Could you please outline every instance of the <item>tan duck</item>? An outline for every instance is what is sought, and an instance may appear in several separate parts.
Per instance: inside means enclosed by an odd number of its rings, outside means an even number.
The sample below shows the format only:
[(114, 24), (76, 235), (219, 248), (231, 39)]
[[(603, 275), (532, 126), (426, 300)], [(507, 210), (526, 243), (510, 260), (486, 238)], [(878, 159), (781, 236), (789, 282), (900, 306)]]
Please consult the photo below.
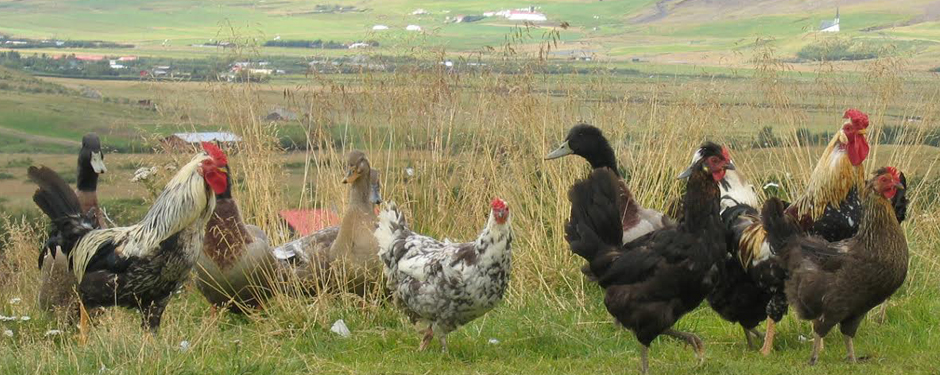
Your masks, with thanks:
[(216, 209), (207, 224), (203, 249), (197, 262), (196, 270), (197, 274), (196, 285), (201, 294), (215, 307), (226, 307), (232, 312), (243, 313), (251, 309), (261, 307), (272, 292), (271, 280), (274, 275), (276, 261), (267, 236), (258, 226), (244, 224), (238, 206), (231, 194), (231, 177), (226, 167), (227, 189), (222, 193), (216, 195)]
[[(67, 257), (61, 252), (55, 252), (55, 257), (47, 252), (42, 252), (41, 267), (41, 282), (38, 297), (39, 307), (50, 311), (59, 310), (73, 313), (77, 312), (78, 300), (74, 291), (77, 284), (74, 274), (68, 270)], [(97, 189), (99, 175), (107, 171), (99, 137), (94, 133), (89, 133), (82, 138), (82, 146), (78, 159), (77, 182), (77, 194), (82, 212), (91, 217), (95, 217), (98, 228), (107, 228), (103, 213), (98, 204)]]
[(378, 245), (373, 234), (377, 221), (374, 206), (381, 203), (379, 171), (372, 169), (364, 153), (360, 151), (352, 151), (347, 156), (347, 173), (342, 183), (349, 185), (349, 203), (339, 226), (328, 227), (296, 240), (282, 245), (274, 249), (275, 256), (280, 260), (281, 269), (290, 277), (296, 278), (304, 292), (314, 294), (324, 289), (346, 291), (362, 295), (373, 289), (381, 280), (381, 264), (377, 256)]

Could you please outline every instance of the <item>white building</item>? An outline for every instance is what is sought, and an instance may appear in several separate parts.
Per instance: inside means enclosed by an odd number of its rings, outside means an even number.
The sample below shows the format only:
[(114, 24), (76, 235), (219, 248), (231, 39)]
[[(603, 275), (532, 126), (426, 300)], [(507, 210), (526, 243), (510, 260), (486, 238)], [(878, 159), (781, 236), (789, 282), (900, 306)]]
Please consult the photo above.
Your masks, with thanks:
[(425, 15), (430, 13), (425, 10), (420, 8), (418, 9), (417, 9), (410, 14), (414, 15)]
[(417, 25), (408, 25), (406, 28), (407, 31), (420, 31), (423, 29), (419, 26)]
[(389, 27), (385, 25), (374, 25), (372, 28), (373, 31), (389, 30)]
[(547, 21), (547, 18), (544, 14), (535, 12), (527, 11), (518, 11), (514, 10), (509, 12), (506, 16), (507, 19), (515, 21), (535, 21), (533, 22)]
[(831, 32), (835, 33), (840, 32), (840, 22), (839, 11), (837, 7), (836, 16), (832, 21), (823, 21), (820, 26), (820, 32)]
[(371, 46), (367, 43), (360, 42), (349, 45), (348, 49), (352, 49), (368, 48)]

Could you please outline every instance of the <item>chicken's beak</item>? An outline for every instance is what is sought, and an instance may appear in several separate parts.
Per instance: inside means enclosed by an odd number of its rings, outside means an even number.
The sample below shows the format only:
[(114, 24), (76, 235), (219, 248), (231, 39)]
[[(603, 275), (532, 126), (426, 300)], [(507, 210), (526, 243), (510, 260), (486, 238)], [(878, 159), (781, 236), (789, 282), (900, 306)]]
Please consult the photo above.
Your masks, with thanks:
[(848, 138), (843, 129), (840, 129), (836, 135), (838, 142), (843, 145), (848, 144)]
[(724, 169), (727, 170), (735, 170), (736, 168), (733, 162), (731, 161), (727, 161), (729, 162), (725, 164)]
[(572, 154), (573, 152), (569, 145), (568, 141), (566, 140), (557, 148), (546, 156), (544, 160), (550, 160), (559, 158), (568, 155)]
[(348, 171), (346, 175), (342, 181), (343, 184), (351, 183), (358, 179), (359, 175), (358, 171), (354, 168), (353, 168)]
[(90, 163), (93, 169), (96, 174), (102, 174), (107, 172), (107, 169), (103, 160), (103, 156), (101, 152), (97, 151), (98, 152), (91, 152), (91, 156)]
[(896, 183), (895, 183), (894, 187), (899, 190), (905, 190), (905, 187), (902, 183), (898, 182)]

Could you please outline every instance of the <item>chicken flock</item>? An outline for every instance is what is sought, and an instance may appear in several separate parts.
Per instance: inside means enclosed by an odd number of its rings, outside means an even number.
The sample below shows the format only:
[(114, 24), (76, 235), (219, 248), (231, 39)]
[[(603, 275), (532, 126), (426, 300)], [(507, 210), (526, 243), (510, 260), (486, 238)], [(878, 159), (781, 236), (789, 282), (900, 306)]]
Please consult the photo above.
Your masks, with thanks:
[[(771, 197), (761, 206), (754, 188), (736, 168), (728, 148), (708, 141), (694, 151), (690, 165), (677, 177), (687, 182), (672, 216), (639, 205), (620, 171), (613, 148), (598, 128), (584, 123), (573, 126), (560, 146), (546, 156), (548, 160), (576, 154), (590, 163), (590, 172), (567, 190), (571, 208), (564, 235), (571, 253), (584, 259), (583, 274), (604, 291), (603, 303), (618, 325), (631, 331), (640, 343), (640, 371), (648, 373), (650, 345), (663, 334), (687, 342), (699, 360), (705, 360), (705, 342), (695, 334), (674, 329), (676, 322), (705, 302), (724, 320), (741, 326), (748, 347), (761, 338), (765, 356), (772, 351), (777, 324), (792, 307), (799, 319), (810, 320), (815, 334), (810, 363), (815, 363), (828, 331), (838, 325), (845, 339), (848, 361), (856, 361), (853, 339), (865, 314), (889, 298), (904, 282), (908, 263), (907, 241), (900, 224), (907, 218), (906, 177), (894, 167), (882, 167), (866, 178), (868, 116), (851, 108), (813, 171), (805, 191), (790, 203)], [(348, 205), (339, 226), (327, 227), (293, 241), (274, 247), (262, 229), (244, 222), (232, 193), (233, 182), (226, 153), (210, 142), (173, 176), (142, 220), (134, 225), (110, 228), (95, 193), (99, 174), (107, 172), (99, 138), (92, 133), (85, 137), (79, 157), (77, 191), (72, 190), (57, 173), (45, 167), (29, 167), (28, 178), (39, 186), (32, 199), (51, 220), (51, 232), (38, 257), (41, 272), (40, 303), (45, 309), (62, 309), (79, 318), (80, 342), (86, 340), (90, 312), (115, 305), (140, 311), (142, 326), (156, 333), (170, 298), (195, 272), (197, 289), (213, 305), (240, 314), (263, 308), (282, 282), (297, 281), (305, 295), (339, 291), (363, 295), (376, 290), (389, 297), (423, 333), (418, 349), (425, 350), (436, 336), (445, 351), (447, 334), (495, 309), (507, 292), (512, 264), (513, 231), (509, 203), (493, 198), (488, 218), (476, 239), (463, 243), (438, 240), (412, 231), (401, 207), (390, 201), (377, 213), (376, 206), (382, 203), (379, 173), (360, 150), (347, 154), (344, 182), (349, 188)], [(756, 330), (766, 320), (766, 334)]]

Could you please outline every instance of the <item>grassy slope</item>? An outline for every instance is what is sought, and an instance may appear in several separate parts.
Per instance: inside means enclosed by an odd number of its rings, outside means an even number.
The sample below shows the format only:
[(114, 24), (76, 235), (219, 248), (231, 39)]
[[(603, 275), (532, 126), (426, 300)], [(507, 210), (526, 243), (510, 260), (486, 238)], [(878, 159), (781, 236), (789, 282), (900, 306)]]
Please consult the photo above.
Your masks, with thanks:
[[(278, 35), (285, 39), (331, 39), (344, 42), (373, 38), (388, 46), (412, 47), (418, 41), (444, 46), (450, 50), (471, 51), (504, 43), (512, 24), (498, 19), (488, 19), (471, 24), (443, 24), (444, 16), (475, 14), (511, 6), (501, 2), (491, 0), (476, 2), (434, 1), (340, 1), (335, 3), (355, 6), (368, 11), (337, 14), (312, 14), (314, 3), (294, 0), (278, 1), (190, 1), (170, 0), (111, 2), (78, 0), (66, 1), (22, 1), (0, 0), (0, 32), (21, 36), (111, 40), (134, 43), (146, 54), (206, 53), (206, 49), (196, 49), (187, 46), (215, 39), (229, 39), (234, 35), (269, 40)], [(831, 18), (834, 3), (808, 5), (797, 1), (757, 1), (734, 8), (722, 8), (722, 2), (667, 2), (668, 16), (650, 23), (636, 24), (633, 19), (654, 12), (655, 0), (586, 1), (574, 0), (551, 0), (536, 2), (524, 1), (511, 3), (515, 6), (538, 5), (553, 21), (568, 21), (573, 27), (562, 34), (565, 40), (582, 42), (561, 47), (569, 49), (598, 49), (600, 53), (622, 58), (636, 54), (655, 56), (668, 53), (701, 52), (723, 53), (746, 39), (768, 37), (777, 39), (789, 54), (813, 39), (808, 33), (816, 28), (821, 20)], [(934, 21), (907, 27), (889, 28), (877, 33), (860, 33), (863, 28), (901, 24), (923, 14), (929, 3), (924, 0), (897, 2), (877, 0), (841, 5), (843, 35), (906, 38), (912, 35), (939, 43), (940, 37), (930, 31), (937, 27)], [(419, 24), (426, 30), (423, 36), (401, 30), (407, 24)], [(373, 24), (388, 24), (393, 30), (372, 34)], [(310, 54), (315, 52), (300, 50), (270, 50), (274, 53)], [(420, 16), (409, 15), (416, 8), (423, 8), (433, 14)]]

